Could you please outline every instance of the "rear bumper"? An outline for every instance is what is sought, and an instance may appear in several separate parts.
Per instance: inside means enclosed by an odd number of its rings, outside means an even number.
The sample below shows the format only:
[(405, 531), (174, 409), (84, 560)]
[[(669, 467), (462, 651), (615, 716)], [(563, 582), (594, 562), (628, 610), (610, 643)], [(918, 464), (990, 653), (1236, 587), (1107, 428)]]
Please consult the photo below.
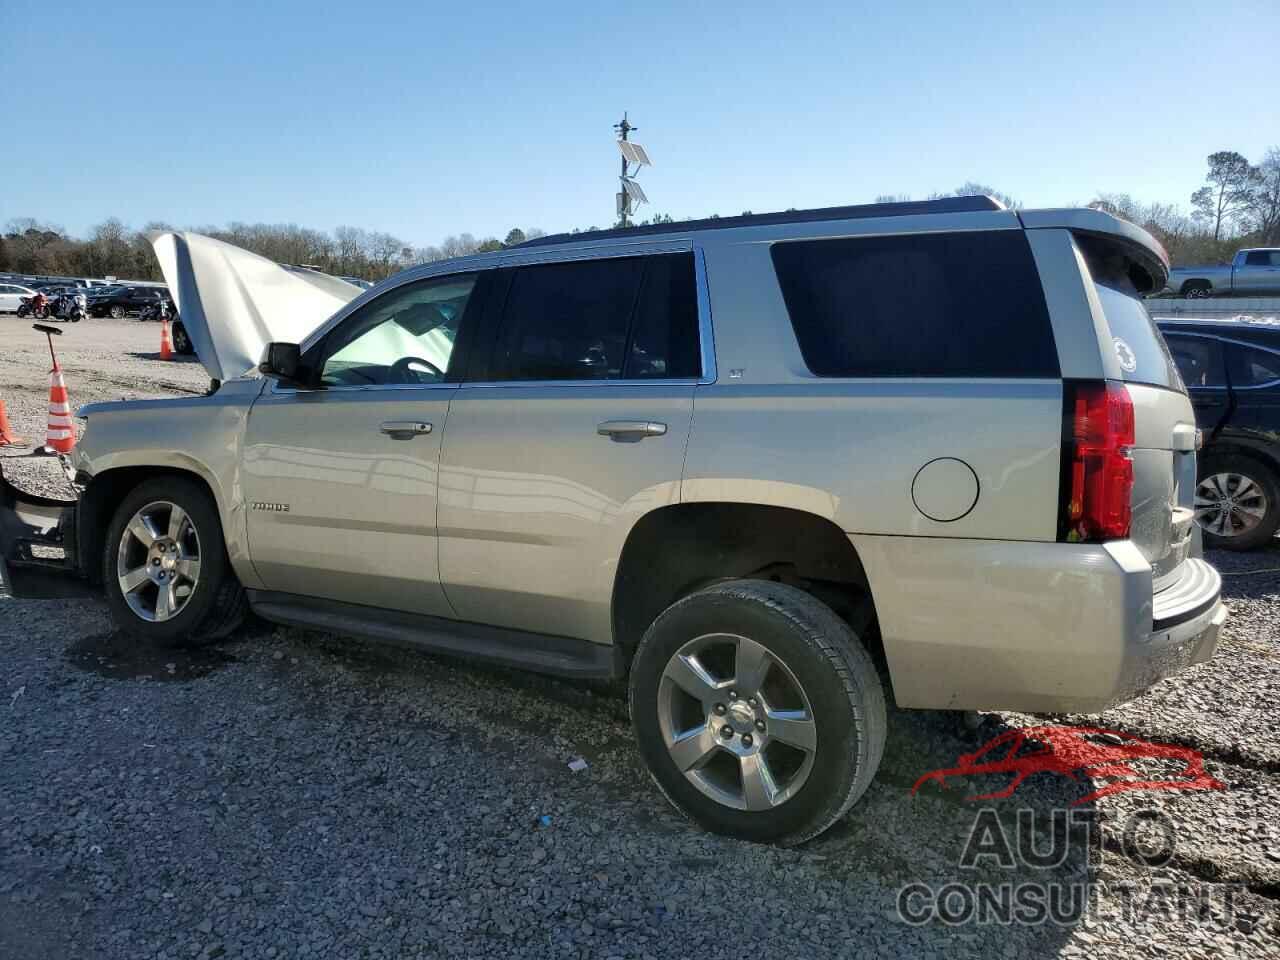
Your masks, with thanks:
[(1216, 570), (1198, 558), (1187, 559), (1179, 581), (1153, 596), (1151, 567), (1133, 544), (1125, 541), (1098, 545), (856, 536), (851, 537), (864, 563), (876, 608), (896, 701), (902, 707), (954, 709), (1007, 709), (1031, 712), (1095, 712), (1138, 695), (1154, 683), (1213, 655), (1227, 613), (1220, 599), (1221, 582)]
[(78, 575), (77, 520), (77, 501), (49, 498), (20, 491), (5, 478), (0, 464), (0, 595), (8, 594), (16, 597), (62, 595), (60, 591), (50, 589), (48, 580)]

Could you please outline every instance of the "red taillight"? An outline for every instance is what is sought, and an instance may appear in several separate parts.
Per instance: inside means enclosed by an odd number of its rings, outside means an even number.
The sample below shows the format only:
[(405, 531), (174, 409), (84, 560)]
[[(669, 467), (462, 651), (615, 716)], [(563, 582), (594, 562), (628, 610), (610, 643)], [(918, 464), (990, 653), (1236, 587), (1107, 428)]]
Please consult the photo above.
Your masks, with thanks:
[(1123, 384), (1108, 382), (1067, 382), (1066, 409), (1070, 418), (1066, 440), (1069, 445), (1064, 451), (1064, 491), (1068, 497), (1064, 510), (1067, 539), (1093, 541), (1128, 538), (1131, 526), (1131, 499), (1134, 479), (1131, 450), (1135, 442), (1134, 413), (1130, 396)]

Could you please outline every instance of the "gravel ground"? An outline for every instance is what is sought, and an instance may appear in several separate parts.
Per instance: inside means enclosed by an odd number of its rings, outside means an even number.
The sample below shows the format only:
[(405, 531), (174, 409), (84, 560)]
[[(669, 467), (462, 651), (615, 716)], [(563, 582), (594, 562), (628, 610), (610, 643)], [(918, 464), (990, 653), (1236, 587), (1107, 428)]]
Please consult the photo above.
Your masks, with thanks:
[[(668, 808), (637, 762), (622, 698), (612, 687), (578, 685), (302, 631), (251, 624), (229, 641), (201, 651), (148, 653), (118, 641), (97, 598), (0, 603), (0, 958), (531, 956), (605, 957), (1031, 956), (1280, 956), (1280, 731), (1274, 710), (1280, 693), (1280, 548), (1245, 556), (1217, 555), (1233, 615), (1217, 658), (1102, 716), (1053, 718), (1054, 723), (1101, 725), (1200, 750), (1223, 791), (1128, 793), (1083, 806), (1099, 823), (1092, 846), (1076, 835), (1055, 867), (959, 865), (980, 807), (965, 797), (1003, 784), (959, 783), (910, 795), (913, 782), (1008, 728), (1046, 719), (990, 713), (971, 731), (947, 713), (895, 712), (884, 766), (866, 796), (841, 824), (801, 849), (781, 850), (708, 836)], [(69, 329), (59, 346), (73, 402), (202, 390), (207, 380), (199, 365), (154, 360), (157, 327), (130, 321), (91, 321)], [(1089, 881), (1096, 896), (1086, 914), (1059, 925), (906, 924), (897, 912), (898, 891), (907, 883), (1078, 884)], [(0, 394), (18, 431), (42, 438), (49, 362), (43, 341), (14, 319), (1, 317)], [(1052, 837), (1047, 818), (1093, 788), (1038, 774), (1009, 799), (990, 802), (1012, 837), (1019, 809), (1041, 815), (1038, 845)], [(1176, 843), (1169, 863), (1151, 867), (1124, 844), (1124, 826), (1138, 809), (1166, 817)], [(4, 453), (0, 466), (28, 488), (59, 490), (57, 465)], [(1202, 899), (1206, 914), (1179, 915), (1177, 902), (1152, 898), (1178, 887)], [(1148, 906), (1140, 917), (1125, 914), (1128, 901)], [(574, 774), (566, 764), (580, 756), (588, 768)]]

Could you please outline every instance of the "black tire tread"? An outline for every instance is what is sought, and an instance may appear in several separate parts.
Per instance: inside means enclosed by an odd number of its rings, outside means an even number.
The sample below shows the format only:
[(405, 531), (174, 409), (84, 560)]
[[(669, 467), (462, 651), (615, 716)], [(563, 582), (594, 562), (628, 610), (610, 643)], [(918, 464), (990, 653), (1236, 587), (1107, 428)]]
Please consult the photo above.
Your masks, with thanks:
[[(222, 552), (222, 578), (209, 608), (203, 617), (183, 635), (169, 639), (152, 639), (158, 645), (176, 648), (203, 645), (226, 637), (244, 621), (249, 610), (247, 593), (235, 574), (225, 553), (225, 542), (219, 529), (219, 548)], [(114, 555), (113, 538), (109, 533), (115, 529), (119, 515), (129, 509), (132, 503), (168, 497), (201, 498), (216, 519), (218, 515), (216, 505), (205, 489), (193, 479), (182, 477), (160, 477), (143, 483), (127, 494), (110, 521), (109, 532), (104, 542), (102, 561), (103, 584), (109, 591), (114, 580)], [(128, 629), (136, 634), (139, 628), (131, 622)]]
[[(876, 665), (851, 627), (823, 602), (798, 588), (772, 581), (738, 580), (719, 583), (677, 601), (648, 628), (635, 653), (638, 659), (649, 643), (654, 642), (663, 617), (688, 603), (716, 596), (733, 603), (756, 603), (788, 622), (819, 656), (826, 660), (848, 698), (858, 736), (858, 744), (866, 753), (856, 761), (846, 782), (830, 794), (828, 804), (802, 828), (773, 841), (785, 847), (800, 844), (824, 832), (840, 819), (868, 788), (882, 760), (887, 733), (887, 717), (884, 695)], [(692, 820), (691, 813), (683, 808), (650, 770), (650, 776), (673, 805)], [(633, 714), (637, 688), (631, 683), (628, 702)]]

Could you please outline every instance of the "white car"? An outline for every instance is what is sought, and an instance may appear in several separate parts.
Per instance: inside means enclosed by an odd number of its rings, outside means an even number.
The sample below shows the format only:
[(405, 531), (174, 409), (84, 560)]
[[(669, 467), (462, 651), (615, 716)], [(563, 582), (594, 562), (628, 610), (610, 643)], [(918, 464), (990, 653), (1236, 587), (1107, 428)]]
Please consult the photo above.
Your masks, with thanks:
[(35, 291), (27, 287), (15, 284), (0, 284), (0, 312), (16, 312), (21, 302), (21, 298), (33, 296)]

